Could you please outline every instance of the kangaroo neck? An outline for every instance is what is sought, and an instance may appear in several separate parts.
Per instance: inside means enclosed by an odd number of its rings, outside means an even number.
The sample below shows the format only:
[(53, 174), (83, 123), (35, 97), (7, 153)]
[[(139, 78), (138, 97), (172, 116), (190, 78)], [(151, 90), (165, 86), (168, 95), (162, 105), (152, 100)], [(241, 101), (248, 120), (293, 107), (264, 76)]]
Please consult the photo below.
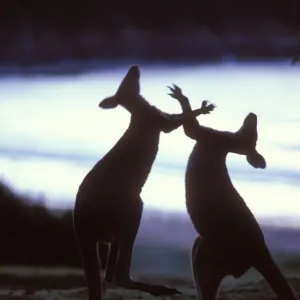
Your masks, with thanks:
[(160, 133), (159, 129), (149, 125), (148, 123), (143, 120), (138, 120), (132, 117), (129, 127), (123, 136), (118, 153), (121, 160), (120, 164), (122, 171), (126, 170), (122, 181), (124, 186), (135, 194), (139, 194), (141, 192), (150, 172), (158, 151)]
[(151, 117), (146, 114), (140, 113), (141, 114), (136, 113), (131, 115), (130, 122), (129, 126), (127, 130), (135, 134), (141, 135), (145, 135), (145, 138), (147, 138), (147, 135), (151, 134), (158, 134), (160, 133), (160, 129), (156, 122), (156, 120), (151, 118)]

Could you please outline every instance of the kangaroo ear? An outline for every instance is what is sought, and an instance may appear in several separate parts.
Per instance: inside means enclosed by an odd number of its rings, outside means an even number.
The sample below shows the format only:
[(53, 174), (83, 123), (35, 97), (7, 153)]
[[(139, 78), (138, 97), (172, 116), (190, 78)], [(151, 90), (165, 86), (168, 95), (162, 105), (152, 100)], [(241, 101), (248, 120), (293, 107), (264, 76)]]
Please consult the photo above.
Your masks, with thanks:
[(121, 96), (125, 95), (128, 96), (136, 96), (140, 94), (140, 71), (139, 66), (135, 65), (130, 67), (126, 75), (122, 81), (116, 93), (116, 95)]
[(264, 169), (266, 168), (266, 162), (263, 156), (255, 150), (248, 154), (247, 155), (246, 157), (249, 164), (255, 168), (259, 168)]
[(108, 97), (104, 99), (99, 103), (99, 107), (105, 109), (109, 109), (117, 107), (118, 105), (117, 97), (115, 96), (111, 96), (113, 97)]

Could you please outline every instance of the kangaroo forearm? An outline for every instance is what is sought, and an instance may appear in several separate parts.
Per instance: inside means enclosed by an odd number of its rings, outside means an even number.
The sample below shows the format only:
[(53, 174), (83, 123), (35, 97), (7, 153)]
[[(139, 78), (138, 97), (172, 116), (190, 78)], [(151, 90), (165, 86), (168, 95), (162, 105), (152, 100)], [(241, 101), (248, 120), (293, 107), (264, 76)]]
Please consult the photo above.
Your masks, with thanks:
[(193, 111), (192, 110), (187, 97), (185, 97), (179, 100), (179, 101), (183, 111), (183, 126), (185, 134), (189, 137), (195, 140), (197, 136), (197, 132), (199, 131), (199, 124), (196, 118), (196, 116), (200, 115), (202, 113), (201, 109), (197, 109)]
[(195, 117), (194, 117), (187, 119), (183, 124), (183, 128), (186, 135), (192, 139), (196, 140), (198, 139), (199, 125), (199, 124)]
[[(176, 129), (184, 124), (187, 118), (183, 113), (179, 113), (181, 114), (166, 114), (168, 115), (167, 122), (164, 124), (163, 129), (164, 132), (170, 132)], [(201, 109), (198, 109), (191, 111), (187, 114), (192, 117), (196, 117), (201, 114), (203, 113)]]
[(202, 114), (203, 114), (203, 110), (201, 108), (197, 108), (199, 109), (191, 110), (186, 114), (184, 113), (176, 114), (172, 114), (169, 116), (173, 119), (177, 119), (182, 121), (182, 122), (188, 117), (196, 117)]

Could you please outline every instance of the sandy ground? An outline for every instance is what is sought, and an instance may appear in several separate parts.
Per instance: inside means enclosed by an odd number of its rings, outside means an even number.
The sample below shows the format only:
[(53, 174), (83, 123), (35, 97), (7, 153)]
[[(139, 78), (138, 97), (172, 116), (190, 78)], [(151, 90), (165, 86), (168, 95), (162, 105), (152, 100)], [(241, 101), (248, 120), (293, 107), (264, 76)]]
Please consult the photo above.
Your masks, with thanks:
[[(87, 288), (53, 289), (24, 289), (17, 288), (13, 289), (5, 288), (0, 288), (0, 300), (9, 299), (44, 300), (60, 300), (69, 299), (76, 300), (87, 299)], [(241, 299), (250, 300), (267, 300), (278, 299), (272, 292), (267, 284), (262, 280), (254, 283), (241, 284), (231, 288), (221, 287), (218, 300), (237, 300)], [(117, 300), (145, 299), (143, 300), (159, 299), (163, 300), (176, 299), (180, 300), (187, 299), (196, 299), (196, 290), (192, 283), (191, 284), (177, 287), (183, 294), (177, 296), (155, 297), (143, 292), (126, 290), (119, 288), (108, 288), (104, 298), (108, 300)], [(287, 278), (291, 285), (295, 290), (298, 296), (300, 295), (300, 277)]]

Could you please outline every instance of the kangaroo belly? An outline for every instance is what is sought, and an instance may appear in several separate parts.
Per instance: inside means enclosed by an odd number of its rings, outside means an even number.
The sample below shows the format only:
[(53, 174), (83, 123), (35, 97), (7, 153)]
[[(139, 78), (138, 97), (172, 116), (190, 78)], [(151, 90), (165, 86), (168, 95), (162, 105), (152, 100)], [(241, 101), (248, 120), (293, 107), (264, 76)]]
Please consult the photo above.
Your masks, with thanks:
[[(195, 229), (202, 237), (207, 238), (217, 244), (226, 246), (227, 244), (231, 247), (239, 249), (240, 244), (253, 248), (253, 245), (257, 245), (264, 242), (264, 237), (260, 227), (255, 218), (247, 207), (232, 207), (223, 202), (220, 206), (216, 200), (207, 198), (203, 199), (199, 198), (195, 199), (187, 198), (187, 210)], [(207, 201), (212, 201), (209, 203), (205, 202)], [(201, 201), (206, 200), (204, 203)]]
[(132, 225), (130, 224), (139, 222), (143, 211), (143, 203), (140, 197), (129, 196), (125, 194), (121, 194), (116, 192), (117, 193), (102, 195), (99, 199), (93, 198), (77, 198), (73, 212), (74, 216), (74, 224), (77, 232), (95, 234), (101, 241), (110, 242), (121, 232)]
[(157, 154), (159, 141), (159, 132), (155, 131), (145, 136), (142, 131), (135, 135), (125, 135), (120, 140), (93, 168), (84, 179), (79, 189), (79, 193), (82, 195), (97, 195), (96, 197), (101, 198), (98, 196), (105, 194), (129, 194), (138, 195), (141, 191), (148, 177)]
[(263, 240), (263, 235), (259, 225), (254, 216), (242, 198), (230, 182), (224, 178), (219, 177), (214, 180), (204, 173), (199, 173), (187, 172), (186, 181), (186, 207), (196, 231), (202, 236), (216, 239), (223, 243), (229, 242), (230, 244), (237, 243), (244, 239), (247, 243), (253, 240)]
[(186, 196), (186, 207), (196, 231), (203, 237), (218, 236), (218, 235), (222, 236), (222, 232), (225, 231), (223, 225), (224, 221), (227, 217), (224, 211), (222, 211), (221, 207), (216, 205), (216, 199), (211, 199), (199, 197), (190, 197)]
[(122, 195), (129, 199), (129, 195), (135, 196), (139, 195), (149, 175), (159, 147), (156, 144), (151, 148), (144, 144), (143, 147), (140, 145), (132, 145), (130, 148), (126, 147), (123, 152), (117, 153), (114, 152), (110, 153), (97, 163), (90, 172), (86, 175), (79, 188), (77, 195), (77, 201), (84, 202), (104, 201), (107, 197), (119, 200), (119, 195)]

